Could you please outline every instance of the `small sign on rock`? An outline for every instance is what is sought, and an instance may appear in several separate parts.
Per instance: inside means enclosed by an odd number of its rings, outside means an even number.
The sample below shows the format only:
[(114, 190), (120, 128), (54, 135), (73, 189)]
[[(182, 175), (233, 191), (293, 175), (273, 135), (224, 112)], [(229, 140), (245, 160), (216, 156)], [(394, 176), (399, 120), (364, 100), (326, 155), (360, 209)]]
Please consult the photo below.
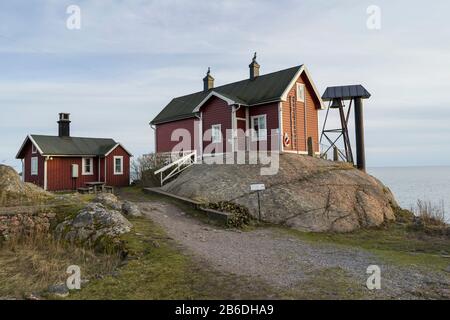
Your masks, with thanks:
[(260, 191), (265, 190), (265, 184), (252, 184), (250, 185), (251, 191)]

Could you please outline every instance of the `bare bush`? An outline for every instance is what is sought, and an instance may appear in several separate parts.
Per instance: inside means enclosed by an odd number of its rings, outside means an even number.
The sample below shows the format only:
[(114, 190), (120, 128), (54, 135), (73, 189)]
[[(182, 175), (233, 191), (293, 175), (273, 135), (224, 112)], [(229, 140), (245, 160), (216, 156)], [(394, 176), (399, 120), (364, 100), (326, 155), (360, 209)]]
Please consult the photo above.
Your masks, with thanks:
[(442, 201), (437, 205), (429, 201), (418, 200), (416, 206), (412, 210), (417, 217), (421, 220), (424, 225), (431, 226), (446, 226), (446, 223), (444, 202)]
[(159, 186), (159, 180), (155, 177), (154, 172), (168, 163), (168, 159), (164, 155), (153, 153), (143, 155), (134, 160), (131, 165), (131, 172), (133, 181), (137, 184), (143, 186)]
[(154, 175), (154, 172), (170, 163), (175, 161), (179, 159), (192, 151), (181, 151), (179, 152), (175, 152), (153, 153), (142, 155), (132, 162), (131, 167), (132, 180), (137, 184), (141, 186), (150, 187), (160, 187), (160, 182), (159, 178)]

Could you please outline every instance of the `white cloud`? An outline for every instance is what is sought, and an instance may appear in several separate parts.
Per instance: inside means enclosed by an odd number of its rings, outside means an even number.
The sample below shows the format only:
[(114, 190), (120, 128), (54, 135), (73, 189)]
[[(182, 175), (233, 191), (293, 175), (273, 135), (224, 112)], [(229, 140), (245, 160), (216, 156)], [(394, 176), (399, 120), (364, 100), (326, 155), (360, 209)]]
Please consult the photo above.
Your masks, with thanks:
[[(368, 163), (408, 163), (412, 157), (428, 162), (418, 154), (435, 152), (435, 147), (425, 143), (415, 151), (408, 149), (409, 158), (394, 152), (387, 160), (382, 151), (391, 136), (397, 150), (411, 147), (411, 136), (421, 139), (419, 133), (431, 135), (442, 150), (450, 150), (446, 125), (450, 119), (450, 100), (447, 87), (450, 80), (450, 44), (442, 39), (450, 38), (450, 30), (444, 14), (450, 7), (448, 1), (434, 1), (432, 6), (421, 2), (380, 0), (377, 4), (382, 10), (382, 27), (379, 32), (366, 29), (366, 7), (372, 3), (364, 1), (231, 1), (116, 1), (90, 0), (78, 1), (55, 0), (38, 2), (18, 1), (0, 3), (0, 66), (2, 70), (0, 77), (0, 127), (2, 138), (0, 160), (12, 158), (24, 135), (30, 132), (51, 133), (56, 129), (56, 114), (64, 110), (73, 113), (73, 130), (76, 134), (111, 136), (125, 143), (137, 155), (152, 149), (153, 141), (148, 123), (172, 97), (201, 90), (201, 79), (210, 65), (217, 85), (247, 77), (247, 66), (253, 51), (258, 51), (258, 60), (264, 73), (306, 62), (321, 92), (329, 85), (363, 83), (373, 96), (365, 105)], [(76, 3), (81, 7), (82, 29), (71, 31), (65, 28), (66, 6)], [(448, 163), (449, 154), (440, 161)]]

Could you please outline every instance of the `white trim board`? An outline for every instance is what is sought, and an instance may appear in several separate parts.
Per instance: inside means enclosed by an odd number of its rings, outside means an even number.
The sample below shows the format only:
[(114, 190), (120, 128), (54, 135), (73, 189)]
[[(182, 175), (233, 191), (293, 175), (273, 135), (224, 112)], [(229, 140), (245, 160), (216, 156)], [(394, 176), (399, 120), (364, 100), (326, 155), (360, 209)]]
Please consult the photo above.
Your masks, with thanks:
[(217, 92), (213, 91), (212, 91), (196, 106), (192, 112), (192, 113), (199, 112), (201, 107), (213, 96), (217, 97), (223, 100), (230, 106), (236, 104), (240, 104), (235, 101)]
[[(259, 114), (250, 117), (250, 127), (251, 131), (250, 134), (251, 142), (264, 141), (268, 141), (268, 137), (267, 120), (267, 114)], [(265, 125), (265, 129), (264, 129), (266, 132), (265, 137), (264, 139), (260, 139), (258, 135), (258, 137), (254, 137), (255, 131), (253, 127), (253, 120), (256, 118), (264, 118)], [(258, 130), (260, 130), (259, 127)]]
[(288, 86), (283, 93), (281, 97), (282, 102), (283, 101), (287, 101), (287, 97), (290, 90), (293, 87), (297, 80), (303, 72), (305, 73), (311, 85), (316, 96), (319, 101), (321, 109), (325, 109), (321, 96), (317, 88), (314, 83), (310, 74), (306, 67), (303, 64), (301, 67), (294, 76)]
[[(124, 157), (122, 156), (114, 156), (113, 159), (113, 166), (114, 166), (113, 170), (113, 174), (116, 175), (123, 175), (124, 173)], [(116, 171), (116, 160), (119, 159), (121, 160), (121, 170), (120, 172)]]
[(129, 152), (121, 143), (117, 143), (115, 146), (104, 155), (105, 157), (109, 156), (109, 154), (113, 151), (118, 147), (119, 147), (119, 146), (123, 148), (126, 153), (131, 157), (133, 157), (132, 153)]
[(16, 159), (19, 159), (19, 155), (22, 151), (24, 147), (28, 141), (29, 140), (35, 145), (39, 153), (43, 156), (43, 154), (42, 150), (39, 146), (31, 136), (32, 135), (27, 135), (27, 136), (24, 140), (24, 141), (21, 146), (17, 154), (16, 155)]
[[(82, 160), (82, 169), (81, 171), (83, 176), (87, 176), (94, 175), (94, 158), (92, 157), (83, 157)], [(90, 172), (86, 172), (85, 169), (86, 164), (86, 160), (90, 160)]]

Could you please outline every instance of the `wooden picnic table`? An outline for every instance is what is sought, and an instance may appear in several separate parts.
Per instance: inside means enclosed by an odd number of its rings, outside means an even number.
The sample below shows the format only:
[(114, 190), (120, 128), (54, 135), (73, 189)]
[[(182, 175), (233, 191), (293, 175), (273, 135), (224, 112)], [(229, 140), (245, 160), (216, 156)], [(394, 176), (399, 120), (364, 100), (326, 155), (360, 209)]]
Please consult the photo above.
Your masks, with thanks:
[(94, 193), (98, 193), (99, 189), (103, 192), (104, 186), (105, 186), (105, 182), (101, 182), (100, 181), (96, 182), (90, 182), (84, 183), (88, 186), (93, 187), (94, 191)]

